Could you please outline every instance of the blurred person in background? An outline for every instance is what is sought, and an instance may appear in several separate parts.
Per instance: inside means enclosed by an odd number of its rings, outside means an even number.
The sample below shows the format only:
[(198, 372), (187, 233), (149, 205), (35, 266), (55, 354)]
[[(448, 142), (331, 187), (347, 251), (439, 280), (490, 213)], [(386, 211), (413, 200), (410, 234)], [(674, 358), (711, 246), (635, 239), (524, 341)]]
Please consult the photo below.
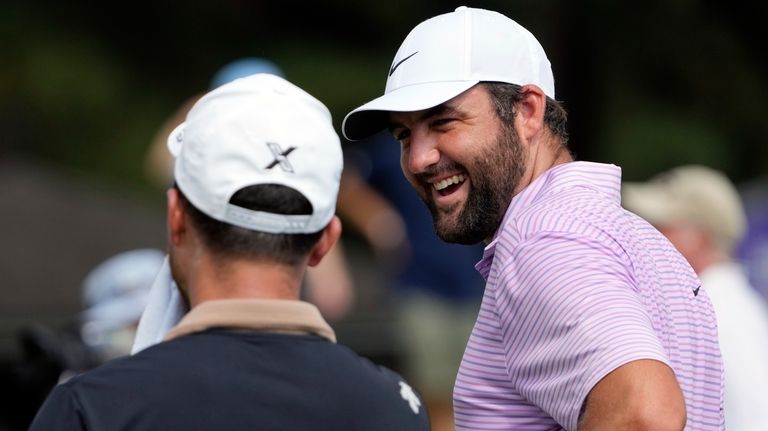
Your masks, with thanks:
[[(74, 377), (56, 387), (35, 418), (30, 430), (158, 430), (162, 429), (205, 430), (427, 430), (429, 425), (422, 400), (400, 376), (363, 358), (335, 342), (335, 334), (314, 305), (300, 300), (300, 287), (307, 267), (318, 264), (341, 234), (341, 222), (334, 214), (343, 163), (342, 150), (326, 106), (285, 79), (269, 74), (258, 74), (228, 82), (203, 96), (168, 138), (168, 146), (175, 158), (174, 184), (167, 192), (168, 255), (160, 271), (175, 280), (161, 287), (176, 293), (187, 311), (170, 331), (161, 330), (161, 342), (151, 343), (134, 354)], [(153, 306), (155, 283), (141, 324)]]
[(11, 430), (26, 430), (46, 397), (54, 386), (110, 360), (130, 354), (139, 320), (148, 301), (150, 289), (163, 261), (164, 252), (148, 248), (131, 250), (119, 253), (105, 260), (92, 269), (83, 280), (81, 292), (84, 309), (71, 326), (59, 331), (39, 325), (25, 328), (19, 335), (21, 358), (13, 363), (1, 367), (3, 374), (0, 378), (0, 384), (6, 392), (5, 402), (0, 406), (0, 422)]
[(92, 270), (84, 280), (82, 288), (83, 301), (85, 308), (81, 315), (80, 335), (83, 342), (95, 356), (99, 364), (129, 354), (134, 341), (136, 330), (142, 313), (147, 304), (152, 282), (160, 269), (164, 258), (164, 252), (157, 249), (136, 249), (120, 253), (107, 259)]
[(768, 300), (768, 177), (762, 176), (740, 186), (740, 193), (743, 199), (747, 218), (747, 234), (737, 248), (737, 255), (740, 261), (746, 266), (748, 275), (753, 286)]
[(207, 89), (191, 96), (184, 100), (181, 104), (169, 117), (164, 120), (152, 139), (144, 161), (145, 175), (153, 184), (164, 189), (170, 185), (173, 179), (173, 158), (167, 150), (167, 138), (174, 128), (183, 122), (192, 106), (207, 92), (233, 80), (257, 73), (267, 73), (282, 77), (286, 77), (283, 70), (275, 63), (267, 59), (259, 57), (241, 57), (233, 60), (225, 64), (215, 71), (211, 78)]
[[(321, 264), (308, 270), (303, 295), (320, 308), (322, 315), (332, 321), (340, 320), (347, 316), (353, 306), (354, 298), (354, 286), (353, 279), (348, 269), (342, 243), (338, 242)], [(173, 129), (183, 122), (190, 109), (206, 92), (201, 92), (190, 97), (181, 104), (169, 117), (164, 120), (151, 142), (144, 163), (146, 177), (157, 187), (165, 188), (171, 183), (173, 176), (173, 159), (167, 150), (167, 138)], [(259, 73), (266, 73), (285, 78), (285, 74), (281, 67), (269, 59), (258, 57), (241, 57), (233, 60), (225, 64), (216, 71), (211, 78), (208, 89), (210, 91), (236, 79)], [(322, 288), (322, 293), (316, 290)]]
[(768, 302), (750, 285), (743, 266), (733, 258), (734, 249), (744, 237), (746, 230), (746, 219), (741, 199), (735, 186), (722, 172), (703, 166), (687, 164), (659, 174), (645, 183), (625, 183), (622, 190), (624, 206), (647, 220), (660, 230), (685, 257), (697, 273), (715, 308), (725, 373), (725, 417), (727, 429), (736, 431), (747, 430), (768, 430), (768, 354)]
[(484, 254), (476, 267), (487, 281), (481, 307), (459, 369), (453, 393), (455, 422), (457, 429), (598, 430), (722, 429), (722, 368), (713, 307), (706, 293), (700, 292), (698, 279), (682, 255), (649, 223), (620, 207), (621, 170), (617, 166), (575, 160), (568, 147), (567, 115), (561, 102), (556, 101), (553, 72), (543, 48), (530, 32), (503, 14), (463, 6), (420, 23), (405, 37), (388, 70), (384, 94), (348, 113), (341, 128), (349, 140), (361, 140), (387, 128), (400, 143), (402, 172), (430, 209), (437, 234), (445, 241), (464, 244), (487, 243)]
[(469, 246), (442, 242), (436, 237), (429, 213), (403, 176), (398, 159), (399, 146), (389, 133), (381, 133), (345, 149), (345, 166), (340, 189), (338, 209), (340, 217), (364, 238), (372, 248), (394, 297), (394, 314), (396, 318), (396, 337), (404, 362), (402, 369), (408, 379), (414, 383), (425, 397), (430, 414), (432, 429), (436, 431), (453, 429), (451, 394), (459, 364), (478, 311), (483, 292), (483, 279), (472, 267), (482, 257), (482, 245)]

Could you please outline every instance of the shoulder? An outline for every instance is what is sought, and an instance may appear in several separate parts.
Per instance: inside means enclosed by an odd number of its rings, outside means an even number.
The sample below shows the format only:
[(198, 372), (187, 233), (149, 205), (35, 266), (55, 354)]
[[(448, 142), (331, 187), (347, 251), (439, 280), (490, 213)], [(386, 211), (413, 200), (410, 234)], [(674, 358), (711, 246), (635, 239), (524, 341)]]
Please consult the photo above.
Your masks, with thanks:
[(379, 399), (380, 406), (386, 407), (386, 412), (381, 419), (391, 423), (381, 429), (408, 429), (412, 430), (429, 429), (429, 422), (426, 404), (421, 394), (398, 374), (384, 367), (378, 367), (381, 374), (379, 389), (371, 388), (371, 396)]
[(198, 358), (205, 355), (194, 351), (195, 344), (179, 340), (182, 342), (163, 342), (131, 356), (127, 356), (111, 360), (97, 367), (72, 377), (57, 387), (60, 391), (69, 393), (79, 401), (84, 408), (102, 403), (105, 399), (116, 395), (128, 397), (137, 396), (141, 399), (157, 396), (161, 397), (167, 394), (164, 391), (171, 391), (175, 390), (163, 384), (175, 376), (184, 373), (185, 366), (180, 365), (197, 363), (188, 359), (193, 355)]
[(328, 343), (325, 347), (324, 357), (318, 358), (322, 361), (331, 361), (325, 365), (330, 373), (340, 373), (353, 378), (357, 383), (364, 382), (369, 386), (378, 386), (382, 388), (396, 388), (399, 390), (401, 383), (406, 384), (405, 380), (397, 373), (386, 367), (375, 363), (369, 359), (358, 354), (343, 344), (338, 344)]
[(36, 431), (65, 430), (69, 431), (85, 429), (85, 415), (79, 401), (75, 389), (77, 386), (70, 382), (55, 386), (38, 411), (29, 429), (31, 431)]
[[(295, 424), (297, 428), (305, 428), (302, 424), (317, 423), (317, 429), (428, 430), (429, 424), (424, 401), (414, 388), (395, 372), (358, 355), (345, 346), (329, 342), (319, 337), (276, 334), (251, 334), (228, 331), (213, 331), (161, 343), (133, 356), (113, 361), (72, 379), (58, 388), (37, 429), (79, 429), (75, 427), (50, 428), (64, 410), (71, 420), (84, 420), (100, 429), (108, 429), (110, 424), (125, 424), (139, 416), (148, 429), (168, 429), (158, 424), (193, 423), (202, 417), (226, 427), (241, 420), (267, 427), (271, 420)], [(189, 412), (182, 420), (178, 414), (193, 405), (210, 403), (212, 399), (217, 402), (215, 411)], [(306, 413), (299, 419), (292, 412), (299, 408)]]
[(566, 189), (555, 189), (543, 195), (522, 212), (514, 218), (515, 223), (522, 232), (530, 235), (542, 230), (548, 230), (576, 232), (586, 232), (590, 230), (610, 230), (617, 220), (626, 218), (627, 214), (619, 203), (597, 190), (587, 187), (572, 186)]
[[(646, 234), (645, 229), (653, 229), (640, 219), (620, 206), (620, 203), (600, 191), (589, 187), (572, 186), (562, 190), (555, 189), (543, 194), (517, 213), (508, 214), (498, 233), (499, 245), (502, 260), (506, 260), (505, 251), (514, 255), (516, 250), (533, 247), (539, 249), (551, 259), (561, 254), (568, 254), (569, 244), (573, 244), (577, 252), (611, 257), (623, 265), (629, 265), (628, 250), (633, 248), (632, 243), (641, 231)], [(559, 253), (552, 254), (553, 249)]]
[(399, 374), (388, 368), (359, 355), (344, 345), (334, 344), (328, 347), (335, 352), (327, 357), (334, 358), (333, 364), (329, 364), (327, 377), (335, 381), (336, 394), (352, 406), (357, 406), (363, 415), (369, 416), (361, 420), (371, 421), (370, 412), (376, 412), (377, 421), (383, 421), (378, 429), (429, 429), (428, 417), (425, 403), (420, 393)]

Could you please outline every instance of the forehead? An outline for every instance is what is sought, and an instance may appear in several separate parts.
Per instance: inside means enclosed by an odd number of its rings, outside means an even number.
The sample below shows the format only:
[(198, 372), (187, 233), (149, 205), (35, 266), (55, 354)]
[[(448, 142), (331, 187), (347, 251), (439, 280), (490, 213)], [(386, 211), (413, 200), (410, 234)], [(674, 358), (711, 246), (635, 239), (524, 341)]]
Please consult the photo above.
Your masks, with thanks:
[(437, 106), (422, 110), (417, 111), (397, 112), (389, 112), (389, 121), (391, 127), (399, 127), (420, 122), (436, 116), (446, 114), (470, 116), (479, 115), (492, 112), (492, 103), (490, 94), (484, 86), (480, 85), (476, 85), (457, 96)]

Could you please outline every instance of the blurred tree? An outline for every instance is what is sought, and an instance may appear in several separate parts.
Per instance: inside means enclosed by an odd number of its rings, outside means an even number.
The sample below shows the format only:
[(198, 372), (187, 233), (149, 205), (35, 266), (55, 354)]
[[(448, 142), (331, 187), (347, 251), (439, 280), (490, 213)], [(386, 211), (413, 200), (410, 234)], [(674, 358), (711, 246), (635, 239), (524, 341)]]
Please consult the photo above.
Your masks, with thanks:
[[(323, 2), (223, 0), (215, 3), (139, 2), (71, 2), (7, 0), (0, 5), (0, 35), (5, 42), (3, 62), (0, 66), (0, 152), (21, 152), (113, 180), (141, 184), (141, 156), (164, 116), (186, 97), (205, 88), (212, 72), (233, 58), (255, 55), (270, 58), (284, 66), (287, 77), (327, 102), (338, 126), (347, 111), (382, 91), (387, 68), (400, 41), (415, 23), (454, 7), (437, 0), (403, 1), (371, 4), (349, 0), (331, 0)], [(768, 171), (768, 151), (764, 143), (767, 109), (760, 96), (767, 93), (766, 60), (759, 41), (764, 39), (767, 5), (757, 2), (734, 6), (715, 1), (653, 0), (634, 7), (602, 0), (501, 1), (479, 0), (473, 6), (495, 9), (515, 18), (538, 36), (551, 58), (557, 80), (557, 93), (571, 113), (572, 145), (580, 158), (611, 161), (624, 165), (628, 174), (639, 179), (680, 160), (710, 162), (740, 181)]]

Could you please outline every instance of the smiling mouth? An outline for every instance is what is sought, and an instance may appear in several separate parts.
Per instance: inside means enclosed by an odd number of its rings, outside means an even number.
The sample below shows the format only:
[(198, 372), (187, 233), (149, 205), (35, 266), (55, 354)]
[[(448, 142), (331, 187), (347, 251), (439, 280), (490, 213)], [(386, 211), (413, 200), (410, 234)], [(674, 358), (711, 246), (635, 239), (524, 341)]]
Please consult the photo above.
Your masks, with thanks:
[(432, 185), (435, 191), (442, 196), (446, 196), (452, 193), (458, 189), (467, 179), (466, 175), (462, 174), (458, 174), (453, 176), (434, 183)]

